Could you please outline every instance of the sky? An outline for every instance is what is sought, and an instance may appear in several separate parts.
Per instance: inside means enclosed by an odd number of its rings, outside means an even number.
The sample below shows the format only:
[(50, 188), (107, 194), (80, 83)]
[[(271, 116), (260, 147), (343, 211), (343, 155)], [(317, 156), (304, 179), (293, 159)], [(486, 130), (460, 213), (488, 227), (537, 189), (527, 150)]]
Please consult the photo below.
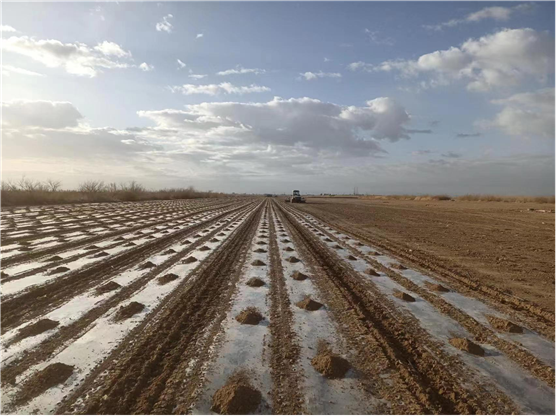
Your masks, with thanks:
[(359, 193), (388, 194), (469, 194), (554, 195), (554, 40), (555, 2), (280, 2), (2, 3), (2, 180), (54, 178), (70, 189), (89, 179), (117, 182), (138, 181), (150, 188), (191, 186), (204, 190), (244, 193), (288, 193), (297, 188), (303, 193), (350, 193), (357, 186)]

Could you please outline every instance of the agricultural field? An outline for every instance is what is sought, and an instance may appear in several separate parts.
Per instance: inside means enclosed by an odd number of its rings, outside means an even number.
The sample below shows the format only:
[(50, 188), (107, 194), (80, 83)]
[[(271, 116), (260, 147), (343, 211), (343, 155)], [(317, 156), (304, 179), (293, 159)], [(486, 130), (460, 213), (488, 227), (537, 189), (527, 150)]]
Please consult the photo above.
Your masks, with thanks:
[[(410, 251), (402, 249), (392, 230), (373, 235), (360, 221), (359, 202), (349, 202), (356, 208), (323, 207), (327, 203), (287, 204), (280, 198), (232, 198), (67, 205), (3, 209), (1, 229), (2, 291), (2, 413), (163, 414), (273, 414), (479, 414), (554, 414), (554, 311), (511, 293), (496, 284), (479, 284), (476, 275), (461, 273), (439, 261), (424, 262), (421, 252), (430, 246), (405, 238)], [(378, 231), (382, 222), (381, 211), (376, 214)]]

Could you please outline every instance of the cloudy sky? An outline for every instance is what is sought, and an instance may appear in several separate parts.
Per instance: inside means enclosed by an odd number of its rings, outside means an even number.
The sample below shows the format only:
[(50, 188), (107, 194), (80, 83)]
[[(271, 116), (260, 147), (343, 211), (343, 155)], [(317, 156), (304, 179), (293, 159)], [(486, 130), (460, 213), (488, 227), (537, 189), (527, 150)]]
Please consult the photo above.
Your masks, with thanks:
[(295, 188), (305, 193), (350, 192), (356, 185), (362, 193), (441, 193), (554, 194), (554, 2), (308, 3), (4, 3), (2, 13), (2, 75), (3, 179), (54, 178), (72, 188), (85, 179), (112, 181), (138, 180), (149, 187), (188, 186), (227, 192), (287, 192)]

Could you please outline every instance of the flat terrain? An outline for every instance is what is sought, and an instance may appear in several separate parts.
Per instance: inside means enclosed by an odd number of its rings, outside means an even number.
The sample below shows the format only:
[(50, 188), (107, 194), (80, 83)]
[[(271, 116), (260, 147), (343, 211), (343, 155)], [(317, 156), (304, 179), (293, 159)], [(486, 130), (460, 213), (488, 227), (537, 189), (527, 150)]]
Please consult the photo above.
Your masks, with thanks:
[[(543, 227), (554, 229), (554, 214), (499, 212), (490, 204), (467, 208), (441, 203), (391, 203), (318, 199), (307, 204), (287, 204), (271, 198), (217, 198), (210, 199), (16, 208), (2, 211), (2, 316), (2, 409), (3, 413), (114, 414), (254, 413), (261, 414), (407, 414), (554, 414), (554, 312), (539, 301), (541, 293), (531, 289), (530, 298), (516, 296), (520, 286), (502, 286), (504, 270), (491, 264), (489, 246), (500, 245), (500, 256), (525, 255), (528, 249), (553, 248), (553, 237)], [(532, 260), (544, 280), (551, 260), (538, 250)], [(506, 227), (528, 243), (509, 247), (509, 237), (491, 236)], [(528, 227), (536, 226), (545, 242), (534, 242)], [(467, 244), (473, 254), (453, 255)], [(528, 271), (515, 271), (510, 276), (529, 276)], [(498, 270), (487, 284), (479, 280)], [(398, 216), (403, 223), (391, 224)]]

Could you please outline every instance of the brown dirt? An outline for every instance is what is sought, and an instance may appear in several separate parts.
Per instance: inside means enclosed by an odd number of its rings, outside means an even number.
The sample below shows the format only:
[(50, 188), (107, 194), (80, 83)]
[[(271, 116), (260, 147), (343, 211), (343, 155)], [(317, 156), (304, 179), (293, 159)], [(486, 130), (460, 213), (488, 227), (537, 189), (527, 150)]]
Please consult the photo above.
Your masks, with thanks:
[(265, 285), (265, 282), (259, 278), (253, 277), (246, 282), (247, 285), (251, 287), (260, 287)]
[(130, 318), (134, 315), (142, 311), (146, 306), (138, 302), (134, 301), (125, 306), (121, 306), (117, 312), (114, 317), (114, 321), (119, 322)]
[(519, 333), (523, 333), (523, 328), (510, 321), (497, 317), (491, 315), (487, 315), (487, 318), (491, 325), (498, 331), (502, 332)]
[(485, 355), (484, 349), (480, 346), (469, 340), (465, 338), (453, 338), (449, 340), (450, 344), (459, 349), (474, 355), (481, 356)]
[(213, 397), (213, 402), (211, 410), (217, 413), (222, 414), (236, 415), (241, 414), (249, 414), (256, 411), (261, 402), (262, 396), (260, 392), (252, 386), (247, 376), (244, 372), (237, 372), (229, 378), (226, 384), (215, 393)]
[(404, 292), (398, 290), (394, 290), (393, 293), (393, 294), (395, 297), (408, 302), (415, 302), (415, 298), (414, 298), (410, 295)]
[(294, 271), (296, 272), (293, 272), (291, 277), (295, 280), (300, 281), (302, 281), (308, 278), (308, 276), (298, 271)]
[(191, 241), (189, 240), (185, 240), (183, 241), (182, 241), (181, 245), (186, 245), (191, 244)]
[(346, 258), (346, 259), (354, 261), (354, 260), (358, 260), (357, 259), (356, 257), (352, 255), (348, 255)]
[(434, 291), (439, 292), (445, 292), (443, 293), (450, 292), (450, 290), (449, 289), (440, 284), (435, 283), (427, 281), (424, 282), (424, 283), (427, 288)]
[(141, 269), (143, 269), (142, 270), (151, 268), (156, 267), (156, 266), (157, 265), (150, 261), (148, 261), (144, 263), (138, 268)]
[(164, 285), (172, 281), (176, 280), (179, 276), (176, 274), (173, 273), (169, 273), (165, 275), (158, 278), (158, 280), (157, 280), (159, 285)]
[(258, 309), (254, 307), (248, 307), (242, 311), (236, 316), (236, 320), (242, 324), (252, 325), (256, 325), (264, 319), (264, 318)]
[(208, 241), (212, 243), (218, 242), (220, 241), (220, 240), (216, 238), (212, 238), (212, 239)]
[(262, 261), (258, 259), (254, 261), (251, 264), (251, 265), (256, 266), (265, 266), (266, 264)]
[[(488, 287), (526, 300), (551, 312), (551, 322), (554, 327), (555, 289), (554, 271), (555, 267), (555, 214), (537, 214), (526, 209), (546, 209), (546, 204), (454, 201), (397, 201), (321, 198), (311, 198), (306, 205), (296, 207), (342, 227), (347, 227), (369, 238), (395, 254), (406, 256), (408, 260), (416, 261), (424, 267), (445, 274), (449, 280), (455, 275), (464, 276), (472, 281), (475, 286), (469, 285), (470, 290), (480, 290), (488, 295)], [(521, 306), (519, 300), (511, 300), (517, 306)]]
[(201, 251), (206, 251), (210, 250), (210, 247), (209, 247), (205, 245), (205, 246), (200, 247), (198, 250)]
[(169, 249), (165, 251), (161, 254), (166, 255), (171, 255), (176, 253), (177, 252), (173, 249)]
[(113, 281), (111, 281), (97, 288), (95, 292), (99, 295), (102, 294), (119, 289), (122, 286), (117, 283)]
[(51, 262), (58, 261), (62, 260), (62, 257), (58, 256), (54, 256), (50, 258), (46, 261), (48, 262)]
[(317, 354), (311, 361), (312, 366), (320, 373), (327, 378), (334, 379), (343, 378), (344, 376), (351, 367), (348, 361), (342, 357), (332, 352), (329, 346), (324, 342), (320, 340), (318, 347)]
[(323, 305), (323, 304), (313, 300), (309, 297), (307, 296), (302, 300), (296, 303), (296, 304), (299, 308), (304, 309), (310, 311), (315, 311), (320, 309)]
[(293, 251), (295, 250), (291, 247), (288, 246), (284, 248), (284, 251), (289, 252)]
[(61, 363), (53, 363), (37, 373), (28, 380), (19, 391), (14, 402), (18, 405), (21, 405), (26, 403), (38, 396), (50, 388), (63, 383), (73, 374), (74, 367)]
[(48, 274), (53, 275), (51, 274), (56, 274), (66, 272), (70, 270), (69, 268), (64, 266), (61, 266), (51, 270)]
[(19, 330), (17, 335), (13, 339), (10, 343), (11, 344), (17, 343), (23, 339), (35, 336), (47, 331), (55, 328), (59, 325), (58, 321), (47, 319), (41, 319), (35, 323), (27, 326)]
[(285, 260), (289, 262), (290, 263), (297, 263), (301, 261), (297, 258), (293, 256), (291, 256)]
[(197, 261), (198, 261), (195, 257), (191, 256), (187, 258), (182, 261), (183, 264), (188, 264), (193, 263)]
[(256, 253), (267, 253), (267, 250), (261, 248), (259, 248), (253, 251)]
[(394, 269), (404, 271), (402, 270), (407, 270), (407, 267), (401, 264), (393, 264), (389, 266)]
[(378, 272), (377, 272), (373, 269), (372, 268), (368, 268), (366, 271), (367, 274), (371, 276), (380, 276)]

